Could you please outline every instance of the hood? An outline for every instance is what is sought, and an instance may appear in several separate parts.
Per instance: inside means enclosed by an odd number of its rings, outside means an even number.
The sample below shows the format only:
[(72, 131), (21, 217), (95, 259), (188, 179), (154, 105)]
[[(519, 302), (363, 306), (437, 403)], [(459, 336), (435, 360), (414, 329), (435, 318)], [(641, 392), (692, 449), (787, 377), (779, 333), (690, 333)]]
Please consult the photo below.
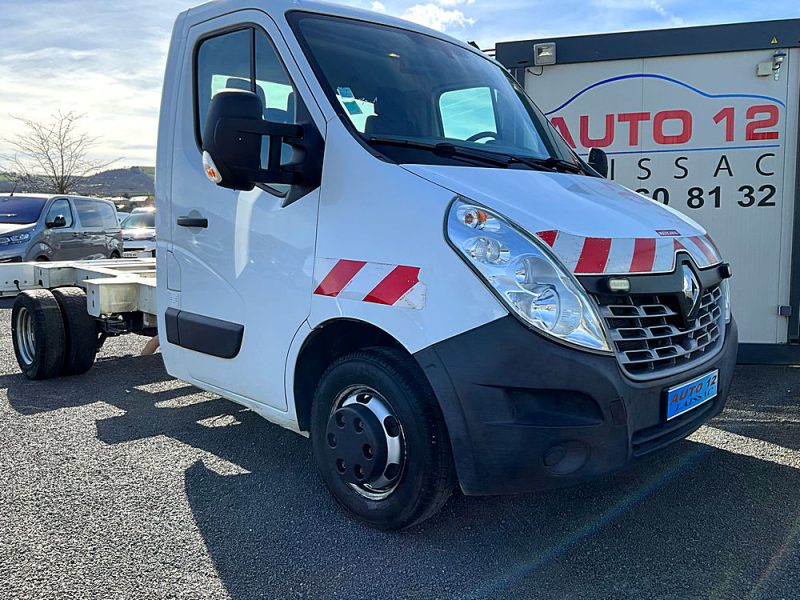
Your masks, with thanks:
[(674, 210), (606, 179), (568, 174), (510, 169), (491, 169), (442, 166), (404, 165), (408, 171), (496, 211), (548, 244), (568, 269), (577, 274), (621, 274), (673, 272), (676, 254), (682, 251), (691, 255), (698, 267), (703, 268), (722, 262), (719, 251), (700, 225)]
[(122, 230), (123, 238), (127, 240), (146, 239), (154, 237), (156, 232), (155, 228), (148, 228), (130, 228)]
[(21, 231), (25, 231), (30, 230), (35, 227), (36, 223), (24, 224), (18, 224), (0, 223), (0, 236), (5, 235), (9, 235)]

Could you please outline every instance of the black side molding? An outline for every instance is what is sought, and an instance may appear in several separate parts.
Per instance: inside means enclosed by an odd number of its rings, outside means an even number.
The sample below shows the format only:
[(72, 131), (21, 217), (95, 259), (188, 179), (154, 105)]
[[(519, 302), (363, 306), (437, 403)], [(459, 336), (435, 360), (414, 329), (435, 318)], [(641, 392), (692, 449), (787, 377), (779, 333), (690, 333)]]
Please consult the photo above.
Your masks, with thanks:
[(168, 342), (194, 351), (222, 358), (231, 359), (237, 356), (240, 350), (243, 338), (244, 326), (234, 323), (172, 308), (168, 308), (165, 315)]

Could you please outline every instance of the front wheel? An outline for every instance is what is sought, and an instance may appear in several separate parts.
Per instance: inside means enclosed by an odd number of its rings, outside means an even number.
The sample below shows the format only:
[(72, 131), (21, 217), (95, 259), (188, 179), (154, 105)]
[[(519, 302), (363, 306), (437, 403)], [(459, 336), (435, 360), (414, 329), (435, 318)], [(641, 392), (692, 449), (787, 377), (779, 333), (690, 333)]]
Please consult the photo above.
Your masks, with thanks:
[(436, 400), (427, 384), (421, 380), (409, 358), (396, 350), (385, 348), (373, 348), (345, 356), (334, 362), (323, 375), (316, 390), (312, 412), (311, 433), (315, 459), (323, 479), (337, 501), (358, 518), (380, 529), (399, 529), (409, 527), (430, 517), (440, 510), (451, 494), (455, 484), (455, 473), (445, 424)]

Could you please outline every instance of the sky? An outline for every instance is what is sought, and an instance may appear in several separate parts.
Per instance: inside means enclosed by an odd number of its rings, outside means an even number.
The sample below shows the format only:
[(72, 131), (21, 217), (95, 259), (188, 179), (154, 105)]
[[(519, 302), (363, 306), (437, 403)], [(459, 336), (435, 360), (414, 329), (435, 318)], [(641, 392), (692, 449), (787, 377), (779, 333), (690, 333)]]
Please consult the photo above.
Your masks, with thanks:
[[(98, 139), (94, 158), (115, 161), (115, 167), (154, 165), (161, 85), (172, 24), (178, 13), (197, 4), (199, 0), (0, 0), (0, 157), (12, 152), (5, 139), (21, 130), (15, 117), (43, 120), (58, 111), (83, 114), (83, 128)], [(463, 40), (474, 40), (484, 49), (502, 41), (594, 33), (800, 17), (800, 9), (793, 1), (769, 2), (755, 0), (539, 0), (339, 0), (341, 4), (376, 10), (427, 25)], [(6, 161), (0, 159), (0, 171)]]

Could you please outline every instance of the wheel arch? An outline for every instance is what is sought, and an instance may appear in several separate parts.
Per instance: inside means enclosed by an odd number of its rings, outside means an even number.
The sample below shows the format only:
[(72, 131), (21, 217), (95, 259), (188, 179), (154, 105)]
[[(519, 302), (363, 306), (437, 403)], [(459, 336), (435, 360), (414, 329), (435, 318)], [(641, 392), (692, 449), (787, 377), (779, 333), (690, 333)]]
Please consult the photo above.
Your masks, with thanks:
[(379, 346), (396, 348), (413, 360), (412, 354), (394, 337), (382, 329), (370, 323), (352, 318), (336, 318), (321, 323), (308, 334), (303, 342), (295, 362), (294, 376), (291, 382), (298, 426), (301, 431), (309, 431), (311, 409), (314, 393), (320, 378), (329, 365), (339, 357), (364, 348)]

